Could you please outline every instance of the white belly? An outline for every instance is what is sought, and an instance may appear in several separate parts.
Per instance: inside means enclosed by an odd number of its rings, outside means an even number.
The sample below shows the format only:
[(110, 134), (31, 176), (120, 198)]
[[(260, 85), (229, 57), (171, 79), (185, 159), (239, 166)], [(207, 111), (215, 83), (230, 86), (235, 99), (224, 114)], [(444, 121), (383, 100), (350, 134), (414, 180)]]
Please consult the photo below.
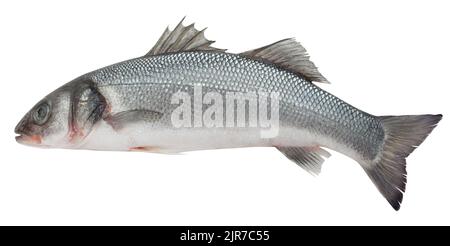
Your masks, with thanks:
[(170, 153), (197, 150), (225, 148), (253, 147), (262, 146), (272, 146), (273, 139), (261, 139), (259, 129), (255, 128), (184, 128), (177, 129), (163, 128), (153, 128), (143, 124), (131, 124), (123, 129), (117, 131), (103, 121), (99, 123), (77, 148), (99, 150), (120, 150), (124, 151), (131, 150), (135, 150), (138, 148), (146, 148), (149, 152), (152, 148), (155, 152)]
[(197, 150), (228, 148), (253, 147), (301, 146), (315, 146), (319, 145), (333, 149), (340, 150), (343, 146), (338, 146), (333, 140), (323, 136), (319, 136), (312, 134), (306, 130), (293, 128), (280, 128), (277, 136), (273, 138), (262, 138), (260, 128), (182, 128), (178, 129), (162, 128), (153, 128), (145, 124), (131, 124), (124, 128), (119, 130), (113, 129), (110, 125), (102, 120), (92, 131), (76, 148), (98, 150), (113, 150), (120, 151), (139, 150), (162, 153), (172, 153)]

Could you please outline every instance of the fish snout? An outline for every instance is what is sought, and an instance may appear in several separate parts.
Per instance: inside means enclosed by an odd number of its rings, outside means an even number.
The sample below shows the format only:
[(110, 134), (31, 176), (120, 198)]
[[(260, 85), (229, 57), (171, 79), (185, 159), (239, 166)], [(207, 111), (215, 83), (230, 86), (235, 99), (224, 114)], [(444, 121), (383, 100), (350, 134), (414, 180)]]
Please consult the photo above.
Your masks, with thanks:
[(27, 113), (19, 122), (16, 126), (14, 130), (15, 133), (18, 134), (26, 134), (30, 131), (29, 126), (28, 120), (29, 116)]
[(30, 126), (29, 119), (29, 115), (27, 114), (22, 118), (16, 126), (14, 130), (16, 137), (15, 136), (16, 141), (22, 144), (33, 145), (37, 145), (41, 144), (42, 140), (41, 136), (37, 134), (34, 134)]

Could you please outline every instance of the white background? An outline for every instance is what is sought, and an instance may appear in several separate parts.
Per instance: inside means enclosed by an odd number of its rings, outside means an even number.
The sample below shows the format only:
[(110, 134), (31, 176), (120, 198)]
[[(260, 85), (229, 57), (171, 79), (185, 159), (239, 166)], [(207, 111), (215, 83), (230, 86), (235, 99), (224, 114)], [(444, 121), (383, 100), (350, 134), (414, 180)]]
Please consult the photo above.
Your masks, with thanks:
[[(165, 0), (136, 2), (90, 1), (3, 1), (0, 5), (0, 59), (1, 101), (0, 224), (5, 225), (401, 225), (450, 224), (450, 164), (447, 156), (449, 131), (449, 76), (450, 38), (449, 33), (450, 9), (446, 1), (307, 1), (171, 1)], [(395, 212), (379, 193), (356, 162), (336, 152), (326, 161), (319, 177), (311, 176), (274, 149), (262, 148), (204, 151), (174, 155), (122, 152), (101, 152), (81, 150), (39, 149), (16, 144), (13, 128), (27, 110), (49, 92), (77, 76), (100, 67), (145, 54), (152, 46), (167, 25), (173, 27), (186, 14), (186, 24), (196, 21), (198, 29), (208, 26), (207, 37), (217, 41), (216, 46), (238, 52), (257, 47), (288, 37), (296, 37), (307, 49), (320, 70), (333, 84), (320, 86), (359, 108), (376, 115), (442, 113), (445, 117), (430, 136), (408, 159), (408, 184), (401, 211)]]

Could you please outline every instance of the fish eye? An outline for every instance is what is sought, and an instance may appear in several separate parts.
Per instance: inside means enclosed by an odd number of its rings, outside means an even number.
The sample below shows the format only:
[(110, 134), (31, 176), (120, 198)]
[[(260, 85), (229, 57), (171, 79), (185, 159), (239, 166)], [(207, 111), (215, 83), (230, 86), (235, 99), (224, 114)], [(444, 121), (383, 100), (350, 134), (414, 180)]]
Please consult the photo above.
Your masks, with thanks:
[(49, 116), (50, 111), (50, 107), (48, 103), (47, 102), (43, 102), (34, 110), (33, 115), (33, 119), (36, 124), (40, 125), (44, 124), (47, 120)]

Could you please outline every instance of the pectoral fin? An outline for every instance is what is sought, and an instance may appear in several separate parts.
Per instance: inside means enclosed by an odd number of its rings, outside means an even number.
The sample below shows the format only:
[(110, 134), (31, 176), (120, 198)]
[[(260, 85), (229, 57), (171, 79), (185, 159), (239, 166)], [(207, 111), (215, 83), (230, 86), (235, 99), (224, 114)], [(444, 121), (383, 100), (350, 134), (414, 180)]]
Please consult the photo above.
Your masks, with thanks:
[(134, 110), (131, 110), (119, 112), (105, 117), (105, 121), (113, 127), (113, 129), (118, 130), (122, 129), (126, 124), (129, 124), (139, 122), (151, 122), (159, 120), (163, 115), (163, 113), (157, 111), (149, 110), (138, 109)]

